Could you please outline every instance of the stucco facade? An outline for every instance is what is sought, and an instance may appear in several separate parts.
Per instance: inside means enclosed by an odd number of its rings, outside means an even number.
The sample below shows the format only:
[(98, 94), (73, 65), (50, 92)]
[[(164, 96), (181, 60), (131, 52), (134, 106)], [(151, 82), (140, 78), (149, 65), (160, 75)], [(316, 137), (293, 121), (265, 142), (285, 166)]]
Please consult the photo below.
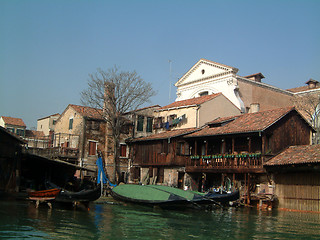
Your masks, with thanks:
[(175, 85), (177, 88), (177, 97), (176, 101), (179, 101), (196, 97), (206, 94), (210, 95), (211, 94), (220, 92), (226, 97), (237, 107), (244, 112), (245, 110), (244, 105), (239, 95), (238, 91), (239, 87), (236, 75), (239, 69), (232, 67), (211, 61), (204, 59), (200, 59), (187, 73), (182, 76)]
[(46, 137), (47, 136), (48, 136), (50, 132), (50, 131), (54, 131), (55, 124), (57, 120), (60, 116), (60, 114), (55, 114), (47, 117), (42, 118), (37, 120), (37, 131), (42, 131)]
[(257, 110), (264, 111), (272, 109), (284, 107), (293, 105), (292, 98), (293, 94), (288, 91), (277, 88), (263, 83), (241, 77), (238, 77), (238, 83), (240, 96), (243, 102), (247, 112), (251, 112), (249, 111), (252, 110), (252, 106), (259, 103), (259, 109)]
[(249, 112), (261, 111), (293, 105), (292, 98), (295, 95), (292, 92), (278, 88), (260, 81), (264, 76), (260, 73), (244, 77), (237, 75), (239, 69), (204, 59), (200, 59), (189, 71), (181, 77), (175, 85), (177, 88), (177, 101), (181, 100), (188, 99), (206, 94), (216, 93), (220, 92), (244, 113)]
[[(181, 118), (181, 120), (176, 124), (169, 125), (170, 129), (176, 129), (189, 128), (200, 127), (204, 125), (208, 122), (220, 117), (232, 116), (237, 115), (241, 113), (240, 109), (237, 107), (228, 99), (222, 94), (213, 94), (205, 96), (195, 98), (188, 100), (177, 101), (174, 103), (156, 110), (154, 114), (155, 120), (160, 119), (164, 122), (169, 121), (172, 119), (177, 119)], [(166, 128), (155, 128), (155, 133), (160, 132), (166, 130)]]

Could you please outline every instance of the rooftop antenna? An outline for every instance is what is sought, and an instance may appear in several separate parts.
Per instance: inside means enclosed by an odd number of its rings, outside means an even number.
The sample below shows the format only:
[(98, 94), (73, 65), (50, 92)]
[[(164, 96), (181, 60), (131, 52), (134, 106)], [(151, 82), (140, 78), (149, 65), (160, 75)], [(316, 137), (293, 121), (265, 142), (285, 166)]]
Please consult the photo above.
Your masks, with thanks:
[(171, 87), (172, 83), (172, 62), (173, 61), (169, 60), (169, 69), (170, 73), (169, 84), (169, 103), (171, 103), (171, 91), (172, 85)]

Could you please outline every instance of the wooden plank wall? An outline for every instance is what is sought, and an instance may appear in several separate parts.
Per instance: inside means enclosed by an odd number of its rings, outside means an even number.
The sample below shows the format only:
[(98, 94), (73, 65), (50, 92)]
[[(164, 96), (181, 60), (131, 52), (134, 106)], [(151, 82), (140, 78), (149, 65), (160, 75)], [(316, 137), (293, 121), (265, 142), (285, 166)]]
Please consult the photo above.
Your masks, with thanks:
[(320, 212), (320, 173), (312, 172), (303, 172), (301, 173), (292, 173), (274, 174), (275, 186), (275, 193), (279, 200), (279, 208), (283, 208), (288, 209), (306, 211), (313, 211)]

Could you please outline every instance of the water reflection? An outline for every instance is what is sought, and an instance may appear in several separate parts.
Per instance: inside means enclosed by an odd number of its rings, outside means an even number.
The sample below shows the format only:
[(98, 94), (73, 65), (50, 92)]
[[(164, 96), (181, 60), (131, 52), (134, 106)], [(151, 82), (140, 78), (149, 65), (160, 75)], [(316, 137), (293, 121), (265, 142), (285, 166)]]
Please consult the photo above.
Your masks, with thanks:
[(45, 206), (36, 209), (33, 204), (26, 202), (8, 202), (0, 201), (0, 238), (6, 238), (58, 239), (173, 239), (306, 239), (318, 239), (320, 232), (320, 214), (275, 211), (265, 212), (252, 209), (219, 209), (212, 211), (167, 211), (159, 209), (153, 209), (145, 207), (98, 204), (92, 206), (90, 211), (78, 211), (55, 208), (51, 209)]

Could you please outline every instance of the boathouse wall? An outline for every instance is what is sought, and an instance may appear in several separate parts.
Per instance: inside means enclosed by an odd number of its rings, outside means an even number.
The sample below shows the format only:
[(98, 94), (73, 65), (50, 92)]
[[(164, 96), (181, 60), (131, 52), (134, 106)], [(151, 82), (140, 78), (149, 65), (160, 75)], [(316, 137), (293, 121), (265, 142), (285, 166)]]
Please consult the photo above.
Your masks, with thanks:
[(276, 154), (289, 146), (298, 145), (306, 145), (310, 144), (311, 136), (311, 129), (309, 125), (302, 118), (296, 111), (291, 111), (290, 113), (281, 119), (275, 124), (266, 130), (265, 135), (266, 136), (265, 143), (265, 153), (267, 154), (271, 153), (272, 154)]
[(279, 208), (282, 209), (298, 210), (303, 211), (313, 211), (320, 212), (320, 172), (314, 172), (308, 171), (306, 172), (299, 172), (289, 173), (291, 172), (283, 173), (274, 173), (273, 177), (275, 184), (275, 194), (277, 195), (279, 202)]

